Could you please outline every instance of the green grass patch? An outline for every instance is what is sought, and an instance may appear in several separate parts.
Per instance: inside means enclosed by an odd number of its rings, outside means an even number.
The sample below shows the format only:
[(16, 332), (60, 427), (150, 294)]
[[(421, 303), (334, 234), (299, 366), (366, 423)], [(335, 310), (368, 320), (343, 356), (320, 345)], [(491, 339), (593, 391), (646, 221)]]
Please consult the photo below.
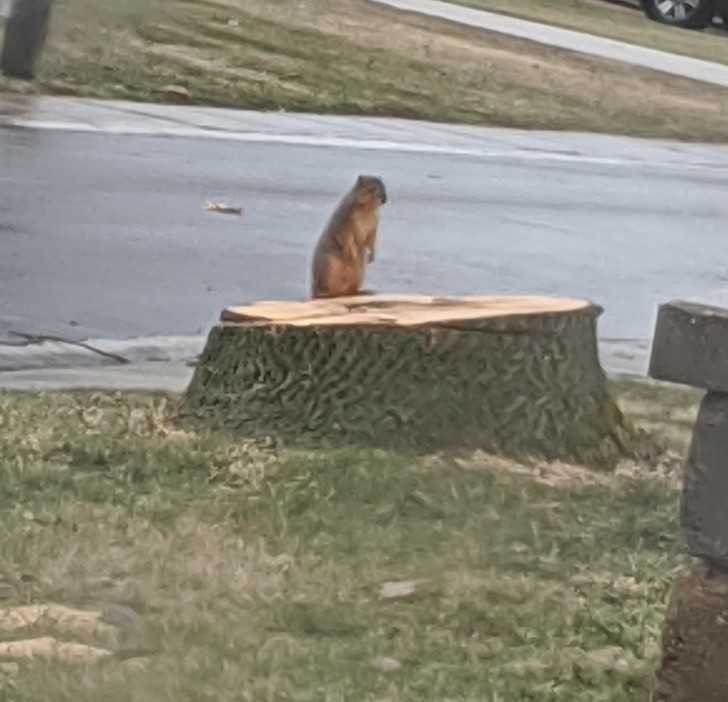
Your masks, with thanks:
[[(53, 701), (140, 700), (490, 700), (623, 701), (648, 698), (657, 661), (662, 622), (671, 583), (683, 566), (677, 535), (677, 490), (649, 464), (614, 476), (569, 466), (520, 466), (483, 455), (414, 457), (375, 450), (308, 452), (272, 449), (219, 434), (178, 432), (173, 425), (176, 398), (160, 395), (108, 393), (3, 394), (0, 400), (0, 607), (49, 602), (98, 610), (119, 604), (141, 613), (143, 624), (124, 632), (109, 659), (91, 666), (26, 663), (0, 680), (9, 700), (41, 702), (52, 692)], [(382, 585), (401, 581), (417, 583), (408, 597), (382, 598)], [(640, 398), (645, 407), (662, 403), (661, 388)], [(630, 384), (618, 388), (621, 396), (648, 392)], [(130, 669), (123, 661), (142, 653), (144, 665)], [(0, 642), (28, 634), (0, 632)]]

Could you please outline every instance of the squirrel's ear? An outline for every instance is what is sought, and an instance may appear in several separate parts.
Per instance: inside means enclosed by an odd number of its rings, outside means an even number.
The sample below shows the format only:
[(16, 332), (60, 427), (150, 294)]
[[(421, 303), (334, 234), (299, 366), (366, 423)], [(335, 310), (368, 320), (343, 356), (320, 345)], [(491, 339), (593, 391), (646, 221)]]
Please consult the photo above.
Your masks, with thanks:
[(364, 183), (365, 177), (366, 176), (360, 175), (357, 178), (357, 182), (356, 180), (357, 185), (361, 185)]

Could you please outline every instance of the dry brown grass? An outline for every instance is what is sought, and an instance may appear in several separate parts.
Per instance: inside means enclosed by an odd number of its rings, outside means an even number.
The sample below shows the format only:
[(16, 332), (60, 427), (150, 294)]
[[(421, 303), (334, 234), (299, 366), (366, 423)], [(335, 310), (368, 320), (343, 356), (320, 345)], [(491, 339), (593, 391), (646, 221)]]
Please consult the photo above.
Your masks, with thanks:
[[(379, 451), (293, 451), (264, 449), (230, 436), (176, 431), (172, 420), (177, 400), (160, 395), (109, 393), (0, 394), (0, 697), (17, 702), (60, 702), (155, 702), (327, 700), (537, 700), (567, 702), (628, 702), (649, 697), (669, 587), (683, 567), (676, 528), (677, 506), (674, 480), (647, 464), (611, 476), (565, 465), (518, 465), (485, 455), (416, 457)], [(663, 405), (685, 413), (693, 399), (651, 387), (622, 384), (618, 395), (639, 401), (648, 416), (663, 416), (662, 435), (671, 436), (669, 415), (658, 411)]]
[(468, 5), (480, 9), (497, 12), (623, 41), (633, 44), (716, 62), (728, 63), (728, 32), (713, 28), (702, 31), (688, 31), (659, 24), (647, 19), (639, 7), (639, 0), (631, 0), (632, 8), (604, 0), (511, 0), (457, 0), (458, 4)]
[[(87, 0), (60, 0), (38, 88), (54, 93), (164, 101), (180, 99), (164, 89), (172, 84), (187, 88), (192, 103), (262, 109), (384, 115), (492, 125), (582, 130), (691, 139), (722, 140), (728, 132), (728, 90), (544, 47), (534, 43), (387, 9), (361, 0), (246, 0), (157, 0), (116, 3)], [(28, 89), (6, 81), (5, 89)]]

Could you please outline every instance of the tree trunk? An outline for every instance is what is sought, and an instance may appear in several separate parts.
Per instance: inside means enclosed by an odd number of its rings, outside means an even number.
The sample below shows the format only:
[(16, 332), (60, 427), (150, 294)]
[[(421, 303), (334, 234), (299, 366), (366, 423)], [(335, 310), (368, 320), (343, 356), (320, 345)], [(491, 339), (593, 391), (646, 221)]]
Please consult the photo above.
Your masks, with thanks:
[(211, 427), (229, 429), (249, 436), (272, 435), (295, 443), (376, 446), (430, 451), (451, 447), (478, 449), (514, 456), (527, 455), (611, 465), (629, 453), (633, 437), (619, 409), (608, 395), (605, 376), (598, 359), (595, 322), (602, 310), (584, 301), (537, 298), (438, 298), (403, 296), (361, 296), (299, 303), (266, 303), (225, 310), (222, 323), (212, 330), (183, 404), (182, 419)]
[(31, 80), (35, 74), (35, 67), (47, 37), (51, 8), (53, 0), (15, 0), (6, 27), (2, 55), (0, 59), (0, 68), (6, 76), (20, 79)]

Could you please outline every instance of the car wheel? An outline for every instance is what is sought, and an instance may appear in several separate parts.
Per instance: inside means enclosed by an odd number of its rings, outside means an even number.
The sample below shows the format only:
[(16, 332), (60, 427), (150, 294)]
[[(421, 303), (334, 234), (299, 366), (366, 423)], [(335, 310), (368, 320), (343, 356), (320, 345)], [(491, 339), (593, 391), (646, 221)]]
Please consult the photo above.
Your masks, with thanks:
[(716, 4), (714, 0), (642, 0), (642, 6), (647, 16), (656, 21), (675, 26), (689, 28), (702, 28), (710, 24), (714, 16)]

